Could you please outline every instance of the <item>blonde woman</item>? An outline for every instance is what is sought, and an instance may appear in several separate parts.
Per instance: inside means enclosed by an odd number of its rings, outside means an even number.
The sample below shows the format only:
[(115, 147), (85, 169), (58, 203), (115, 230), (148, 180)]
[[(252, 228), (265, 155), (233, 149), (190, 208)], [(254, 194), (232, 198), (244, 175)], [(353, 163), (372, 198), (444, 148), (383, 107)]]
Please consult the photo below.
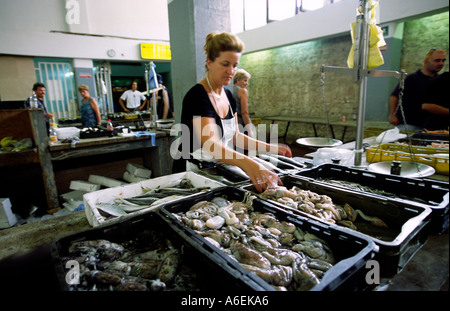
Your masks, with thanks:
[(251, 120), (249, 116), (248, 105), (248, 92), (246, 88), (249, 82), (251, 76), (246, 70), (242, 69), (238, 69), (233, 79), (233, 94), (236, 100), (237, 104), (237, 111), (238, 123), (242, 128), (244, 133), (251, 137), (254, 137), (252, 132), (251, 125)]
[[(233, 145), (245, 149), (253, 149), (261, 151), (269, 151), (291, 157), (291, 149), (285, 145), (272, 145), (251, 138), (239, 131), (237, 122), (236, 103), (231, 91), (223, 87), (230, 84), (236, 72), (244, 46), (241, 40), (234, 34), (213, 32), (206, 36), (204, 48), (206, 56), (206, 77), (190, 89), (184, 97), (183, 102), (181, 121), (185, 129), (182, 134), (179, 150), (183, 156), (185, 167), (180, 170), (197, 170), (204, 167), (211, 167), (218, 161), (230, 165), (234, 165), (240, 168), (249, 176), (257, 191), (261, 192), (267, 189), (282, 183), (276, 173), (267, 169), (249, 157), (234, 150)], [(174, 164), (174, 172), (184, 165), (177, 164), (178, 160)], [(183, 136), (188, 135), (187, 141)]]
[(101, 117), (98, 105), (96, 99), (90, 96), (89, 87), (83, 84), (79, 86), (78, 90), (82, 97), (80, 110), (81, 114), (81, 121), (83, 127), (93, 127), (101, 124)]

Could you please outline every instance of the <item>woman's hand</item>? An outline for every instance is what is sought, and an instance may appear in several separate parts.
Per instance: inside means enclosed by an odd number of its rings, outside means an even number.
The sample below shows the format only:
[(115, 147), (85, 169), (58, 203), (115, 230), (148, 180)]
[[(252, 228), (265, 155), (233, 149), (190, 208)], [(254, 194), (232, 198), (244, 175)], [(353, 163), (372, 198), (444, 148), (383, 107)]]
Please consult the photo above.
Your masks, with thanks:
[(248, 169), (244, 168), (244, 170), (249, 177), (254, 186), (256, 191), (260, 193), (270, 188), (274, 188), (278, 185), (281, 185), (282, 183), (280, 179), (276, 173), (267, 169), (263, 166), (259, 164), (252, 160), (251, 159), (251, 164)]

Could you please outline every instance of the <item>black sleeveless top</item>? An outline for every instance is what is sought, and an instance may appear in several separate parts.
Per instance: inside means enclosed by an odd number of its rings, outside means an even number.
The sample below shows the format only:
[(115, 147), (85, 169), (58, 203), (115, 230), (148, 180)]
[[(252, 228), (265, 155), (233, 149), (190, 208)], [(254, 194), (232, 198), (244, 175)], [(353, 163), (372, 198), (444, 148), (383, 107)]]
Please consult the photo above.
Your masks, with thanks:
[[(204, 87), (200, 84), (195, 84), (186, 94), (183, 100), (183, 105), (182, 109), (181, 122), (184, 126), (185, 124), (189, 130), (190, 141), (189, 154), (200, 147), (200, 142), (194, 141), (193, 130), (193, 117), (213, 117), (223, 133), (221, 118), (216, 112)], [(236, 111), (236, 102), (232, 92), (225, 88), (225, 92), (229, 101), (232, 110), (229, 109), (227, 116), (223, 119), (231, 119), (233, 116), (232, 111)], [(179, 150), (185, 152), (187, 151), (183, 150), (184, 146), (180, 145)]]

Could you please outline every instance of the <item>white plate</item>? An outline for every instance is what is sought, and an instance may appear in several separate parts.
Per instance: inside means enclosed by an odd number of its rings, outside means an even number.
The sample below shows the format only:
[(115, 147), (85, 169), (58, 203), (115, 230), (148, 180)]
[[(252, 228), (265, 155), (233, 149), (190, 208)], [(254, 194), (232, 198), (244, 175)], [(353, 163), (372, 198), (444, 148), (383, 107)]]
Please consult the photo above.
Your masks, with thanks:
[(296, 140), (297, 143), (304, 146), (315, 147), (333, 147), (338, 146), (343, 144), (342, 141), (335, 139), (331, 138), (319, 137), (308, 137), (306, 138), (300, 138)]

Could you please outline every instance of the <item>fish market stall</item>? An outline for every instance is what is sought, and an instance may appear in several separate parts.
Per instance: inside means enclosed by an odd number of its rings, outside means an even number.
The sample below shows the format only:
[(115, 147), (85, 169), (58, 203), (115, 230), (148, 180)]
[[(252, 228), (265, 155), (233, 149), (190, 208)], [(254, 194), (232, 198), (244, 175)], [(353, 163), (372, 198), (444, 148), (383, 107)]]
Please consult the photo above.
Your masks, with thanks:
[[(366, 80), (384, 72), (367, 70), (366, 49), (359, 46), (354, 51), (354, 69), (322, 67), (323, 71), (351, 72), (360, 84), (358, 120), (354, 124), (358, 130), (357, 141), (333, 148), (354, 157), (355, 166), (317, 163), (260, 154), (254, 160), (277, 173), (284, 185), (256, 194), (247, 175), (237, 168), (218, 164), (213, 168), (170, 175), (169, 141), (167, 132), (154, 131), (148, 136), (95, 137), (49, 144), (51, 161), (55, 162), (120, 151), (146, 149), (146, 159), (159, 163), (149, 162), (156, 178), (87, 193), (83, 197), (83, 220), (74, 225), (73, 215), (53, 219), (41, 225), (30, 224), (0, 232), (0, 249), (6, 249), (12, 243), (22, 246), (49, 246), (50, 260), (38, 260), (26, 253), (23, 266), (16, 265), (18, 257), (10, 258), (10, 266), (0, 261), (2, 285), (23, 290), (23, 286), (37, 286), (32, 280), (44, 279), (50, 283), (54, 279), (42, 277), (43, 271), (56, 278), (52, 285), (64, 291), (180, 291), (183, 296), (195, 291), (217, 290), (221, 292), (238, 290), (255, 291), (360, 291), (385, 290), (400, 275), (408, 275), (407, 279), (419, 278), (416, 285), (436, 276), (448, 284), (448, 185), (425, 177), (411, 178), (368, 171), (365, 148), (382, 144), (371, 139), (362, 140)], [(368, 9), (364, 6), (358, 17), (359, 26), (367, 26)], [(355, 44), (367, 41), (362, 27), (357, 27)], [(424, 290), (446, 289), (442, 283)], [(43, 282), (36, 290), (49, 290)], [(379, 275), (389, 280), (380, 285)], [(434, 242), (432, 248), (426, 248), (430, 239)], [(327, 160), (340, 162), (334, 157), (330, 156)], [(316, 154), (329, 150), (321, 147)], [(8, 233), (17, 234), (13, 240)], [(441, 249), (432, 249), (438, 243)], [(148, 304), (155, 302), (146, 297)], [(326, 124), (333, 125), (327, 118)]]
[[(327, 185), (324, 176), (332, 175), (331, 180), (363, 174), (363, 182), (372, 181), (373, 176), (361, 170), (347, 168), (337, 165), (323, 165), (280, 174), (285, 186), (296, 185), (306, 191), (316, 191), (333, 199), (333, 203), (352, 206), (354, 210), (360, 210), (363, 215), (356, 212), (358, 219), (354, 224), (364, 230), (369, 228), (363, 216), (370, 220), (375, 216), (391, 227), (385, 232), (392, 233), (387, 240), (378, 236), (372, 237), (373, 231), (360, 232), (304, 213), (294, 212), (274, 200), (257, 196), (252, 199), (252, 207), (257, 213), (276, 215), (276, 221), (270, 215), (257, 221), (263, 226), (258, 233), (248, 227), (255, 225), (247, 223), (244, 227), (232, 222), (235, 217), (255, 217), (256, 214), (241, 215), (234, 209), (234, 215), (227, 209), (205, 218), (195, 218), (189, 210), (196, 211), (195, 204), (226, 199), (239, 205), (245, 204), (245, 197), (252, 193), (251, 184), (247, 182), (227, 187), (222, 183), (198, 173), (188, 172), (154, 178), (137, 183), (100, 190), (86, 194), (84, 216), (89, 226), (95, 227), (84, 233), (86, 225), (64, 238), (54, 234), (46, 240), (52, 243), (52, 256), (59, 279), (58, 288), (64, 290), (116, 289), (115, 272), (108, 271), (107, 266), (118, 260), (112, 267), (119, 266), (130, 272), (126, 278), (130, 283), (126, 285), (141, 290), (164, 287), (168, 290), (174, 289), (192, 279), (197, 273), (190, 274), (195, 267), (189, 264), (178, 271), (192, 271), (178, 276), (176, 284), (171, 281), (163, 284), (153, 282), (162, 276), (150, 269), (147, 280), (129, 274), (142, 264), (140, 256), (145, 253), (158, 252), (154, 247), (164, 245), (163, 257), (153, 262), (153, 269), (159, 270), (173, 259), (179, 258), (177, 251), (169, 252), (165, 241), (137, 249), (137, 237), (148, 238), (142, 227), (154, 226), (172, 238), (175, 231), (175, 244), (192, 249), (188, 253), (202, 256), (201, 261), (217, 273), (222, 274), (226, 284), (232, 288), (251, 290), (298, 289), (321, 290), (370, 290), (374, 288), (363, 280), (368, 270), (363, 266), (370, 260), (380, 260), (384, 280), (392, 282), (400, 275), (417, 274), (405, 272), (427, 245), (429, 230), (435, 212), (438, 222), (434, 225), (446, 232), (442, 235), (431, 235), (432, 239), (448, 238), (448, 231), (440, 215), (448, 206), (448, 190), (408, 180), (406, 187), (415, 187), (419, 201), (404, 196), (409, 193), (405, 188), (402, 194), (396, 188), (387, 186), (395, 194), (393, 198), (384, 192), (368, 194), (366, 189), (352, 189), (353, 185)], [(247, 262), (237, 261), (228, 255), (245, 253), (250, 251), (238, 244), (226, 247), (220, 244), (229, 239), (221, 235), (226, 233), (252, 241), (259, 253), (268, 256), (267, 260), (278, 260), (267, 249), (273, 247), (266, 243), (280, 243), (282, 231), (277, 224), (285, 222), (287, 227), (294, 225), (300, 235), (291, 240), (297, 251), (296, 259), (287, 266), (270, 264), (270, 268), (255, 268)], [(98, 265), (97, 270), (104, 272), (95, 277), (87, 272), (83, 273), (82, 284), (75, 288), (61, 281), (61, 276), (67, 274), (66, 262), (80, 257), (79, 248), (71, 247), (78, 242), (87, 242), (87, 251), (99, 254), (95, 243), (118, 243), (123, 249), (121, 256), (111, 261), (98, 257), (85, 264), (87, 268)], [(165, 188), (169, 191), (180, 188), (180, 180), (189, 179), (193, 185), (186, 188), (187, 194), (159, 204), (152, 195)], [(313, 269), (321, 260), (303, 261), (324, 251), (314, 248), (325, 239), (336, 261), (333, 265), (322, 263), (319, 270)], [(299, 269), (314, 271), (314, 276), (308, 272), (310, 285), (304, 285), (299, 279)], [(207, 225), (221, 227), (217, 229), (201, 230), (198, 226), (201, 219), (211, 219)], [(133, 200), (150, 199), (149, 206), (141, 206)], [(199, 272), (200, 285), (209, 282)], [(278, 278), (282, 274), (288, 278), (288, 285)], [(420, 269), (431, 269), (440, 265), (427, 265)], [(129, 251), (134, 259), (123, 257)], [(188, 287), (192, 290), (204, 290), (200, 287)], [(111, 206), (118, 199), (119, 204), (115, 208)], [(393, 215), (393, 204), (398, 215)], [(274, 248), (273, 253), (279, 252), (280, 248)], [(389, 276), (384, 275), (383, 269), (388, 272)], [(274, 223), (274, 227), (263, 225)], [(442, 256), (431, 256), (436, 260)], [(196, 193), (188, 193), (193, 188)], [(335, 169), (328, 172), (329, 166)], [(150, 197), (144, 198), (147, 191)], [(216, 221), (224, 222), (221, 226)], [(155, 233), (148, 233), (154, 238)], [(117, 208), (125, 208), (118, 212)], [(190, 260), (182, 260), (183, 264)], [(292, 233), (286, 232), (285, 237)]]

